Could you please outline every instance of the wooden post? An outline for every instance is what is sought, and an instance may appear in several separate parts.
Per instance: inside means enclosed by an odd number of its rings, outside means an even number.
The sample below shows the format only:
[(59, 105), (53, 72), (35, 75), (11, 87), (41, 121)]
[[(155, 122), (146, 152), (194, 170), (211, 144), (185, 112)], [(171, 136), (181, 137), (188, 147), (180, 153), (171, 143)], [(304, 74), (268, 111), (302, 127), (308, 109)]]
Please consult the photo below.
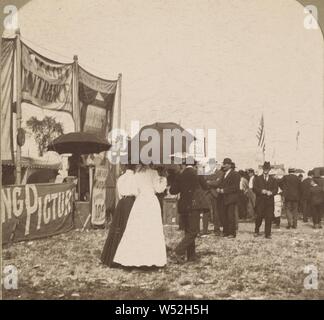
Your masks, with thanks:
[[(121, 115), (122, 110), (121, 106), (122, 90), (122, 76), (121, 72), (118, 76), (118, 99), (117, 122), (117, 129), (120, 130), (121, 130), (122, 122), (122, 113)], [(120, 162), (118, 162), (116, 166), (116, 177), (119, 177), (120, 173)], [(120, 151), (119, 149), (118, 153), (119, 161), (120, 159)]]
[[(78, 56), (74, 54), (73, 61), (74, 59), (73, 68), (72, 90), (73, 115), (73, 119), (75, 124), (75, 132), (79, 132), (81, 130), (80, 125), (80, 115), (79, 100), (78, 75), (79, 73)], [(81, 168), (80, 170), (81, 162), (81, 157), (79, 154), (78, 157), (78, 201), (82, 200), (81, 199), (81, 172), (80, 174)]]
[[(121, 110), (122, 111), (121, 105), (122, 91), (122, 75), (121, 72), (118, 76), (118, 99), (117, 122), (117, 129), (121, 130), (122, 120)], [(119, 149), (118, 154), (119, 161), (116, 165), (116, 180), (120, 175), (120, 151)], [(115, 198), (116, 202), (115, 201), (116, 205), (119, 199), (117, 187), (117, 183), (116, 182), (115, 194)]]
[[(21, 71), (21, 48), (20, 31), (18, 28), (16, 31), (16, 96), (17, 94), (16, 101), (16, 135), (13, 136), (17, 139), (17, 133), (18, 131), (21, 127), (22, 116), (21, 107), (21, 76), (22, 76)], [(16, 180), (15, 184), (20, 184), (21, 182), (21, 147), (20, 147), (17, 142), (16, 147)]]
[(94, 168), (93, 166), (89, 166), (89, 186), (90, 194), (90, 198), (91, 200), (91, 196), (93, 185), (93, 174)]
[[(2, 156), (1, 152), (2, 144), (1, 146), (2, 139), (0, 139), (0, 203), (2, 203)], [(0, 253), (0, 276), (2, 280), (2, 251), (1, 253), (2, 247), (2, 226), (0, 229)], [(2, 131), (2, 103), (1, 99), (2, 95), (1, 74), (1, 69), (0, 71), (0, 109), (1, 113), (0, 128), (0, 135)], [(0, 61), (1, 63), (2, 51), (2, 39), (0, 39)], [(2, 289), (1, 287), (0, 294), (0, 300), (2, 300)]]
[(72, 98), (73, 102), (73, 116), (75, 124), (75, 131), (77, 132), (81, 131), (81, 119), (80, 115), (79, 96), (79, 82), (78, 84), (79, 73), (78, 56), (74, 54), (73, 61), (74, 59), (73, 68), (73, 94)]

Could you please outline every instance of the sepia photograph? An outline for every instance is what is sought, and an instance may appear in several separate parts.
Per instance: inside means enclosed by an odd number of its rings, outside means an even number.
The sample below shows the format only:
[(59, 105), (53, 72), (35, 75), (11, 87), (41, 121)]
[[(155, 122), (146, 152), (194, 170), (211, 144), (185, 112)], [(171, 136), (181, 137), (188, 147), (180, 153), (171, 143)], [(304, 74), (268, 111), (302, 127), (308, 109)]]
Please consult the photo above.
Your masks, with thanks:
[[(207, 317), (213, 310), (209, 302), (224, 300), (324, 300), (324, 0), (15, 0), (0, 0), (0, 21), (1, 172), (0, 208), (1, 212), (0, 263), (1, 287), (0, 300), (97, 300), (114, 301), (111, 316), (197, 315)], [(165, 301), (150, 307), (147, 301)]]

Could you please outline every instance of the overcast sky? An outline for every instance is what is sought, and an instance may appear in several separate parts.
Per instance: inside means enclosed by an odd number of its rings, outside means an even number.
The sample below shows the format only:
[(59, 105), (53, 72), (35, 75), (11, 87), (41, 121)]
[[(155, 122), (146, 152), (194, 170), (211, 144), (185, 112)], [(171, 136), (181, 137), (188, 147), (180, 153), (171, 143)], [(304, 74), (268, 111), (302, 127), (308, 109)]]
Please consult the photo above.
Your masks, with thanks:
[[(320, 30), (308, 30), (304, 28), (305, 9), (294, 0), (218, 0), (208, 1), (180, 0), (176, 1), (162, 0), (146, 1), (116, 0), (112, 1), (54, 0), (33, 0), (20, 11), (19, 20), (22, 36), (25, 42), (44, 55), (63, 62), (72, 61), (73, 54), (78, 54), (80, 64), (92, 72), (104, 78), (115, 79), (119, 72), (123, 73), (123, 123), (127, 129), (131, 120), (140, 120), (143, 125), (157, 121), (175, 121), (188, 128), (217, 128), (217, 155), (219, 160), (229, 155), (240, 167), (253, 166), (257, 141), (255, 136), (262, 112), (265, 118), (267, 154), (269, 160), (306, 168), (322, 164), (323, 152), (322, 140), (323, 120), (323, 39)], [(297, 120), (300, 132), (299, 147), (296, 152)], [(67, 130), (71, 122), (63, 119)], [(30, 109), (24, 112), (30, 114)]]

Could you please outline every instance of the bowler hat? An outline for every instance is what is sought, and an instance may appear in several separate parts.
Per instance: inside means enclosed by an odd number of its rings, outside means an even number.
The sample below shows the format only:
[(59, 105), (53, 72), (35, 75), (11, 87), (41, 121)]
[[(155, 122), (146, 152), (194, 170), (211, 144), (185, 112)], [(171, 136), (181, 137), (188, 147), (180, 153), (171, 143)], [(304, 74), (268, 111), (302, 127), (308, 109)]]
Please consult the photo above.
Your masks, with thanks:
[(229, 158), (225, 158), (223, 161), (223, 165), (227, 164), (232, 165), (233, 163), (231, 159)]
[(265, 161), (262, 168), (265, 170), (270, 170), (271, 168), (270, 162)]

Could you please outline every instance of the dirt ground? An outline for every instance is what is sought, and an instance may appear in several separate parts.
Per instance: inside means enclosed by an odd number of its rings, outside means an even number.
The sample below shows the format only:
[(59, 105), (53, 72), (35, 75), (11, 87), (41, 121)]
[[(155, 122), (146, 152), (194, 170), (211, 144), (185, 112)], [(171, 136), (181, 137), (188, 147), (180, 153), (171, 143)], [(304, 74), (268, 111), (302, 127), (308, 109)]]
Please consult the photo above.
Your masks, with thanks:
[[(299, 222), (298, 230), (286, 230), (284, 220), (281, 229), (274, 229), (272, 241), (263, 237), (253, 238), (254, 225), (250, 222), (240, 223), (237, 239), (218, 238), (212, 234), (198, 238), (197, 245), (198, 261), (180, 265), (169, 259), (168, 264), (164, 269), (156, 271), (110, 269), (102, 265), (99, 258), (107, 234), (107, 230), (91, 230), (87, 232), (74, 231), (47, 239), (14, 244), (3, 249), (3, 265), (15, 265), (19, 271), (18, 290), (3, 290), (3, 299), (165, 299), (324, 299), (324, 229), (312, 230), (310, 223)], [(307, 275), (303, 269), (308, 265), (315, 265), (318, 270), (318, 290), (305, 290), (303, 281)], [(164, 226), (167, 245), (173, 248), (183, 235), (175, 226)]]

